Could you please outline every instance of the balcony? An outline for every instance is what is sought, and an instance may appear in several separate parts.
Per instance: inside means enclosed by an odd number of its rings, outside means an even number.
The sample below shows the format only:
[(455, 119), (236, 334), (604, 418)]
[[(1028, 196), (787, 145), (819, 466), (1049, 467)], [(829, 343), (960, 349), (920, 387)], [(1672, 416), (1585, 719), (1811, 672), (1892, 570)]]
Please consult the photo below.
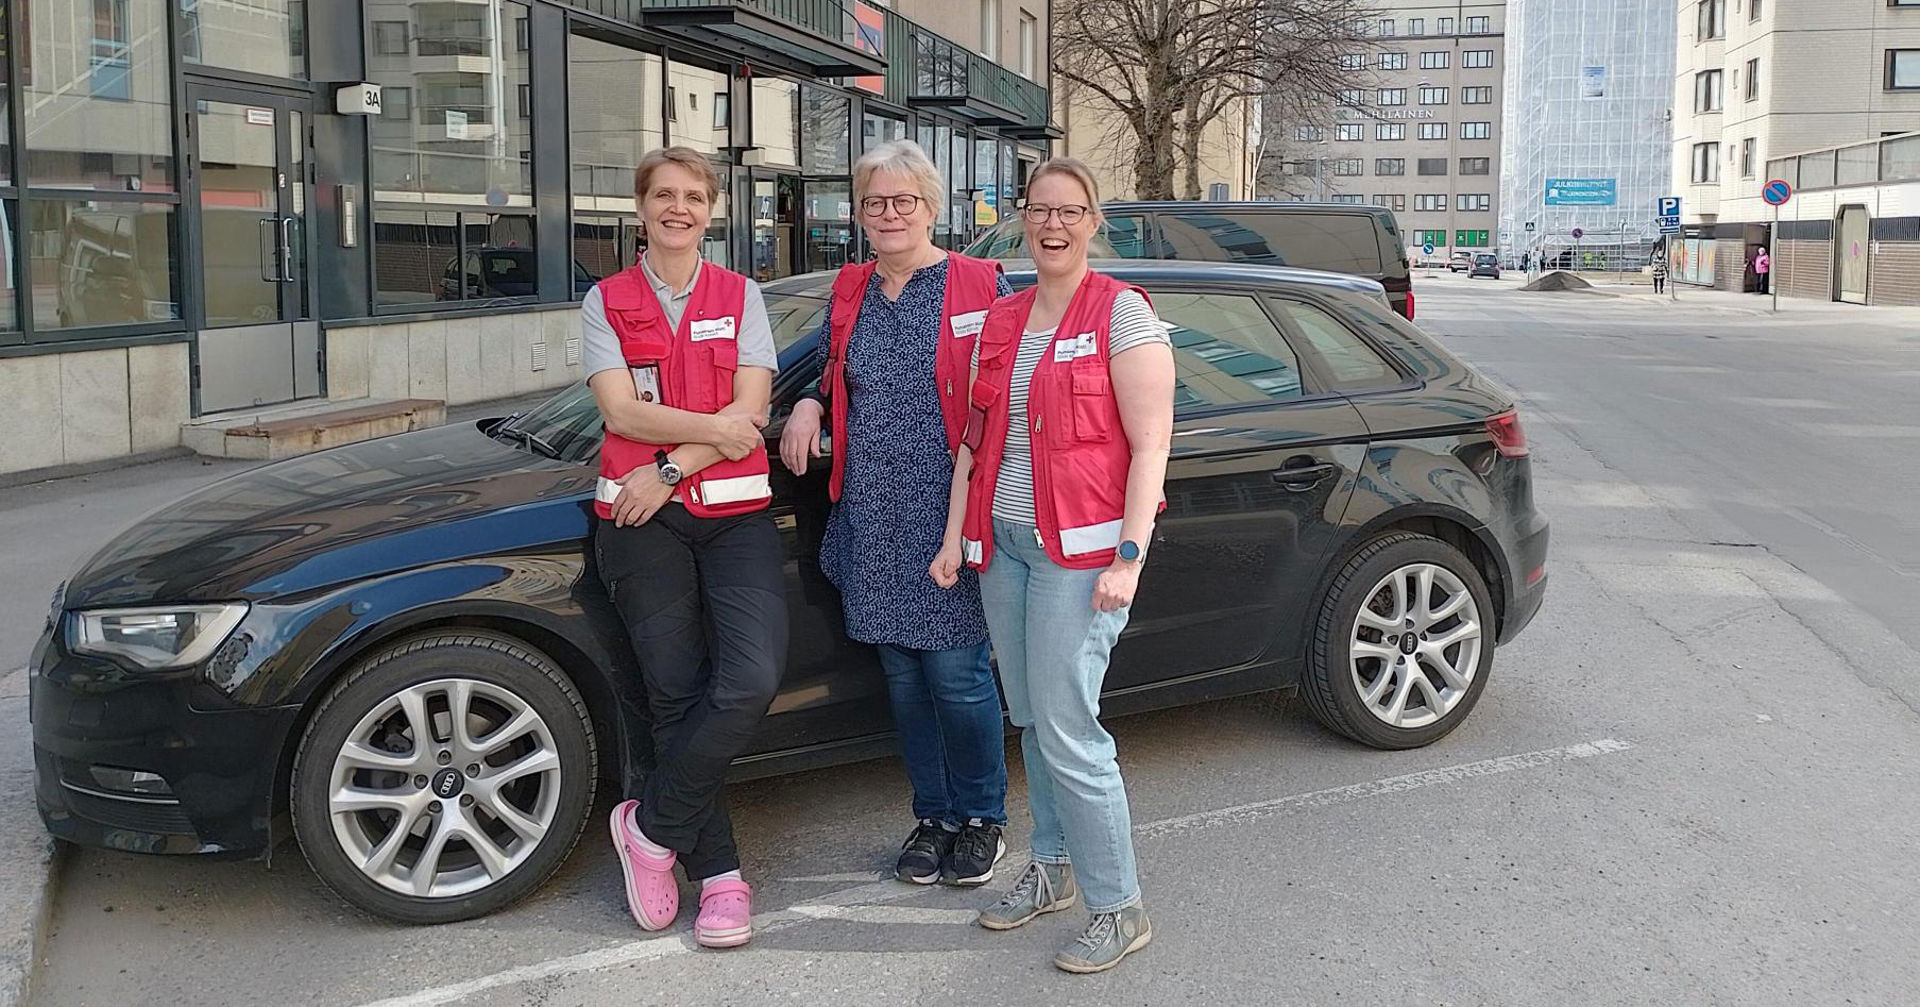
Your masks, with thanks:
[(906, 102), (916, 107), (932, 108), (970, 120), (980, 125), (997, 126), (1010, 135), (1035, 139), (1057, 135), (1057, 128), (1048, 126), (1049, 104), (1047, 89), (1015, 72), (930, 31), (908, 22), (912, 68)]
[(859, 47), (850, 0), (567, 0), (570, 6), (635, 25), (656, 28), (697, 43), (738, 53), (747, 64), (813, 77), (880, 75), (886, 71), (886, 59)]

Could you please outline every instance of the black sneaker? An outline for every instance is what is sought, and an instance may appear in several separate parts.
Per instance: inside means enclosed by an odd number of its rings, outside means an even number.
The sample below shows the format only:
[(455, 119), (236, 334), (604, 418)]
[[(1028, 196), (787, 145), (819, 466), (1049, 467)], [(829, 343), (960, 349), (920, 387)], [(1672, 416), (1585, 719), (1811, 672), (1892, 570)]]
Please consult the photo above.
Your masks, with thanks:
[(958, 833), (949, 830), (940, 822), (933, 820), (921, 820), (905, 842), (896, 865), (896, 877), (902, 881), (924, 885), (933, 884), (939, 880), (943, 863), (954, 846)]
[(947, 872), (953, 885), (969, 887), (983, 885), (992, 879), (995, 866), (1006, 852), (1006, 845), (1002, 836), (1003, 827), (977, 818), (968, 821), (960, 831), (947, 858)]

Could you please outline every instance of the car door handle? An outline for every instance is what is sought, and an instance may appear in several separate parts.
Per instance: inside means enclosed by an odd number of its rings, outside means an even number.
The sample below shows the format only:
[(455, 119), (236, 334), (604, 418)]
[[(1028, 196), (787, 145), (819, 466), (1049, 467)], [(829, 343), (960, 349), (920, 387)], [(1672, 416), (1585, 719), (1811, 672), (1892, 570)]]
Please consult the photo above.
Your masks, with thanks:
[(1270, 473), (1272, 481), (1295, 491), (1307, 489), (1331, 475), (1337, 470), (1337, 465), (1323, 462), (1300, 466), (1284, 467)]

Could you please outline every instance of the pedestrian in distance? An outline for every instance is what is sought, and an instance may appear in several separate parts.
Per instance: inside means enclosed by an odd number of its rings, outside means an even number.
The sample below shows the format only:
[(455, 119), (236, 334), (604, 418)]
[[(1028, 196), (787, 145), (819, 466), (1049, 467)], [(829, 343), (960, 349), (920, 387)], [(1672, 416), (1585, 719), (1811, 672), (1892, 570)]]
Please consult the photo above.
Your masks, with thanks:
[(820, 392), (798, 402), (782, 433), (781, 460), (800, 476), (822, 455), (823, 420), (831, 429), (829, 496), (834, 502), (822, 544), (821, 569), (840, 590), (847, 635), (877, 647), (917, 821), (898, 854), (895, 877), (915, 884), (985, 885), (1004, 852), (1006, 771), (1000, 697), (993, 673), (977, 574), (965, 570), (950, 591), (936, 587), (927, 570), (943, 543), (954, 459), (966, 422), (972, 350), (989, 306), (1011, 290), (997, 263), (947, 252), (932, 244), (932, 229), (944, 212), (945, 185), (936, 166), (918, 146), (905, 140), (882, 144), (858, 160), (853, 169), (855, 204), (875, 260), (841, 267), (819, 336)]
[(1138, 883), (1127, 797), (1112, 738), (1098, 720), (1100, 695), (1111, 652), (1129, 618), (1163, 492), (1172, 425), (1175, 372), (1170, 337), (1143, 292), (1088, 269), (1088, 245), (1103, 222), (1092, 172), (1078, 160), (1058, 157), (1033, 172), (1021, 212), (1038, 285), (995, 303), (980, 335), (968, 428), (956, 461), (945, 541), (929, 572), (941, 586), (956, 586), (963, 564), (979, 569), (985, 609), (1012, 721), (1019, 728), (1032, 816), (1031, 861), (1009, 893), (977, 916), (981, 927), (1010, 931), (1045, 913), (1071, 908), (1083, 893), (1090, 917), (1081, 934), (1054, 955), (1055, 966), (1076, 973), (1105, 971), (1148, 943), (1153, 933)]
[(1655, 256), (1652, 261), (1651, 270), (1654, 292), (1659, 294), (1664, 292), (1667, 279), (1667, 265), (1664, 256)]
[(1769, 289), (1771, 266), (1771, 259), (1767, 247), (1763, 245), (1758, 246), (1752, 260), (1752, 266), (1756, 280), (1756, 292), (1763, 295), (1769, 293)]
[(675, 862), (701, 887), (695, 937), (702, 946), (741, 946), (751, 938), (751, 887), (743, 880), (724, 791), (725, 773), (753, 738), (776, 693), (789, 641), (781, 540), (766, 510), (772, 496), (763, 434), (778, 356), (762, 296), (754, 281), (701, 259), (701, 250), (721, 181), (706, 156), (688, 147), (667, 147), (646, 153), (636, 170), (635, 193), (650, 241), (639, 264), (604, 280), (583, 300), (583, 356), (604, 426), (593, 555), (608, 596), (629, 633), (647, 693), (656, 763), (634, 798), (618, 803), (608, 825), (623, 870), (628, 908), (641, 929), (660, 930), (672, 924), (680, 907)]

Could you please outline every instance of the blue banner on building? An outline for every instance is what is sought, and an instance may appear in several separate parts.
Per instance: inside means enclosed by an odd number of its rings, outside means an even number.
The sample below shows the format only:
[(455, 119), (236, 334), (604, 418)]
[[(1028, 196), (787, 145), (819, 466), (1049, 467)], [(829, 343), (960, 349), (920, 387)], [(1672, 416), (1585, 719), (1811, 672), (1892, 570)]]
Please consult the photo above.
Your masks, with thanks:
[(1616, 178), (1547, 178), (1544, 204), (1548, 206), (1611, 206), (1616, 204), (1617, 189)]

